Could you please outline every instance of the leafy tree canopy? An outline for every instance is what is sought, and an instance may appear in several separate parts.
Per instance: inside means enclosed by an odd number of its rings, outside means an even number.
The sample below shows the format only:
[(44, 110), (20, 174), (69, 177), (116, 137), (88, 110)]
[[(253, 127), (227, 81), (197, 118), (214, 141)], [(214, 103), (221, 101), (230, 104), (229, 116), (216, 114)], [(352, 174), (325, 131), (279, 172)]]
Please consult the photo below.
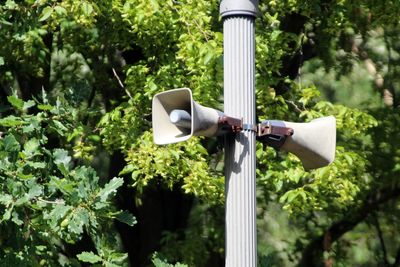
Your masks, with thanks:
[[(224, 244), (224, 212), (223, 144), (221, 139), (193, 138), (187, 142), (169, 146), (156, 146), (152, 141), (151, 118), (151, 98), (158, 92), (174, 88), (190, 87), (197, 102), (218, 109), (223, 109), (222, 94), (222, 22), (219, 16), (219, 1), (129, 0), (92, 1), (60, 0), (9, 0), (0, 2), (0, 266), (78, 266), (86, 264), (101, 266), (147, 266), (222, 266)], [(400, 2), (369, 0), (346, 1), (312, 0), (261, 1), (256, 25), (257, 115), (259, 120), (268, 118), (301, 122), (332, 114), (337, 118), (337, 142), (336, 159), (330, 166), (307, 173), (294, 155), (257, 145), (259, 256), (261, 266), (330, 266), (334, 265), (400, 266), (400, 241), (394, 234), (398, 232), (400, 184), (397, 180), (400, 171), (399, 96), (400, 92), (399, 67), (400, 54), (399, 25)]]

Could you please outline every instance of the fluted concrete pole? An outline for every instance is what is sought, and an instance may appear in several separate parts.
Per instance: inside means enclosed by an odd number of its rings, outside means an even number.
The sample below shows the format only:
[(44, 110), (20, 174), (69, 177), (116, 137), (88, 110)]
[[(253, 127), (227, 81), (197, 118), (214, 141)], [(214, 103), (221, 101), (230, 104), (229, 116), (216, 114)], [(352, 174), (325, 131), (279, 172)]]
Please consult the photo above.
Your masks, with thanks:
[(243, 118), (243, 122), (249, 128), (237, 134), (226, 137), (225, 154), (226, 216), (225, 214), (226, 226), (225, 267), (257, 267), (256, 210), (256, 181), (255, 170), (256, 166), (255, 149), (255, 132), (250, 129), (255, 123), (255, 36), (254, 23), (257, 12), (258, 0), (222, 0), (220, 8), (221, 15), (223, 19), (224, 43), (224, 113), (229, 116)]

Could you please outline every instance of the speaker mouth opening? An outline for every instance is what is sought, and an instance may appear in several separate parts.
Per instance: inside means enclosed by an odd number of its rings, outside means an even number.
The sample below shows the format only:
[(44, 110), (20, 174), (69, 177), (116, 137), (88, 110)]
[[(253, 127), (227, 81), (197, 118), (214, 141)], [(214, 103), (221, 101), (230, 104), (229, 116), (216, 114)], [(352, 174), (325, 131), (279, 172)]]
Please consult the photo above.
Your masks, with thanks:
[[(190, 89), (186, 88), (181, 88), (158, 93), (153, 98), (153, 112), (152, 116), (153, 136), (154, 142), (157, 144), (168, 144), (180, 142), (189, 139), (192, 135), (192, 122), (191, 118), (192, 114), (192, 101), (193, 101)], [(172, 115), (172, 121), (170, 115), (175, 110), (181, 110), (176, 115)], [(180, 118), (182, 112), (184, 114), (183, 119)]]

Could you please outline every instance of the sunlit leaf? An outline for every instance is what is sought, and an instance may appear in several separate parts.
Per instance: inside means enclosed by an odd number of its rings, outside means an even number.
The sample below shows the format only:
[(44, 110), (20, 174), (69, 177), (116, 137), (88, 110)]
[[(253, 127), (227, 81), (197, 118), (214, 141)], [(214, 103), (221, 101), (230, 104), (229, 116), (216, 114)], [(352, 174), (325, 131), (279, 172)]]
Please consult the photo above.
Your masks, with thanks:
[(79, 254), (78, 253), (77, 258), (81, 261), (91, 263), (93, 264), (98, 262), (102, 261), (102, 259), (101, 257), (97, 255), (92, 252), (83, 252)]
[(52, 7), (49, 6), (45, 7), (42, 11), (42, 13), (39, 19), (39, 21), (44, 21), (48, 19), (52, 14), (54, 10)]

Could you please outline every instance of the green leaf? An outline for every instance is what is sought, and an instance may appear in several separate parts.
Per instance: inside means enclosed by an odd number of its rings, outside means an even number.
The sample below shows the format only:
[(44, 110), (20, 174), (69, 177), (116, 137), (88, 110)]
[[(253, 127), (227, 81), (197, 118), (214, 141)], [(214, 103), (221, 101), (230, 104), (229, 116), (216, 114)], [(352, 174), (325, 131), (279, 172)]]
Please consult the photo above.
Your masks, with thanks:
[(52, 14), (54, 10), (52, 7), (48, 6), (44, 8), (41, 15), (39, 19), (40, 22), (47, 20)]
[(3, 66), (5, 63), (4, 58), (0, 56), (0, 66)]
[(30, 162), (26, 163), (29, 164), (27, 165), (35, 169), (42, 169), (46, 168), (46, 163), (42, 162)]
[(0, 203), (6, 206), (10, 205), (12, 203), (13, 199), (11, 195), (5, 194), (1, 195), (0, 193)]
[(282, 188), (283, 184), (283, 180), (282, 179), (278, 179), (275, 183), (276, 191), (280, 191)]
[[(112, 253), (108, 256), (107, 260), (110, 261), (114, 262), (115, 263), (122, 263), (128, 258), (128, 254), (126, 253), (122, 253), (114, 252), (116, 253)], [(122, 264), (118, 265), (116, 266), (122, 266), (120, 265)]]
[(102, 259), (101, 257), (97, 255), (92, 252), (83, 252), (79, 254), (78, 253), (77, 258), (81, 261), (91, 263), (93, 264), (98, 262), (102, 261)]
[(63, 15), (67, 14), (67, 12), (65, 8), (61, 6), (55, 6), (54, 9), (58, 15)]
[(15, 224), (19, 225), (19, 226), (23, 224), (23, 222), (20, 218), (19, 220), (19, 216), (17, 212), (13, 211), (12, 214), (12, 220)]
[(0, 23), (8, 26), (12, 26), (13, 24), (5, 20), (0, 19)]
[(204, 64), (207, 65), (214, 56), (214, 53), (212, 51), (208, 51), (205, 57), (204, 58)]
[(19, 110), (23, 110), (23, 106), (24, 104), (23, 100), (18, 98), (17, 96), (13, 95), (12, 96), (8, 96), (7, 99), (10, 104), (14, 107)]
[(34, 131), (36, 127), (34, 126), (36, 125), (31, 124), (26, 126), (25, 125), (22, 129), (24, 134), (25, 133), (26, 135), (26, 133), (30, 133)]
[(50, 226), (54, 229), (56, 229), (59, 220), (65, 217), (66, 215), (73, 207), (66, 205), (68, 206), (61, 204), (57, 204), (52, 207), (54, 207), (52, 211), (44, 216), (46, 219), (50, 219), (51, 223)]
[(351, 165), (353, 164), (353, 160), (351, 156), (347, 154), (344, 154), (344, 157), (350, 166)]
[(49, 111), (53, 109), (54, 107), (52, 105), (48, 104), (39, 104), (38, 107), (38, 109), (46, 111)]
[(153, 263), (155, 267), (187, 267), (187, 265), (179, 263), (179, 262), (174, 265), (167, 262), (159, 258), (158, 254), (157, 252), (153, 254), (152, 259), (152, 263)]
[(155, 81), (150, 80), (148, 84), (149, 87), (151, 91), (155, 91), (159, 88), (158, 87), (154, 82)]
[(93, 11), (93, 7), (90, 3), (86, 2), (83, 2), (81, 6), (82, 12), (85, 14), (83, 15), (90, 16)]
[(12, 115), (11, 115), (1, 119), (0, 120), (0, 125), (6, 127), (11, 127), (20, 126), (26, 124), (28, 124), (20, 118)]
[(136, 169), (135, 168), (132, 164), (128, 164), (123, 168), (124, 169), (120, 171), (119, 175), (124, 175), (132, 172)]
[(29, 101), (23, 103), (23, 110), (26, 110), (34, 106), (35, 106), (35, 102), (33, 100), (29, 100)]
[(293, 201), (299, 194), (299, 191), (297, 190), (291, 190), (291, 192), (290, 190), (287, 198), (287, 202), (289, 202), (289, 203)]
[(53, 153), (54, 161), (60, 171), (65, 175), (69, 174), (68, 173), (69, 168), (69, 164), (71, 160), (71, 157), (69, 156), (67, 151), (62, 149), (55, 149)]
[(64, 133), (68, 130), (64, 125), (64, 124), (57, 120), (53, 120), (52, 122), (51, 120), (51, 125), (52, 129), (54, 129), (60, 136), (64, 136), (65, 135)]
[[(60, 179), (52, 175), (50, 183), (50, 188), (51, 186), (52, 190), (60, 190), (63, 194), (68, 195), (72, 194), (73, 190), (74, 191), (76, 184), (72, 181), (69, 179), (62, 178)], [(68, 174), (67, 170), (63, 167), (61, 168), (64, 174), (65, 171), (65, 175), (69, 175)], [(62, 166), (63, 165), (59, 165), (58, 167), (60, 170), (60, 166)]]
[(4, 147), (6, 151), (11, 152), (16, 152), (20, 150), (20, 145), (16, 139), (13, 135), (7, 135), (4, 139)]
[(160, 7), (159, 8), (159, 4), (157, 0), (151, 0), (151, 4), (154, 10), (157, 11), (158, 11)]
[(136, 219), (132, 214), (127, 211), (122, 211), (124, 212), (119, 213), (116, 217), (117, 220), (126, 224), (130, 226), (132, 226), (136, 224)]
[(28, 195), (28, 199), (32, 199), (36, 197), (41, 195), (43, 192), (43, 191), (42, 187), (37, 184), (34, 184), (29, 190), (27, 194)]
[(17, 7), (17, 3), (16, 5), (15, 1), (11, 0), (7, 0), (5, 4), (5, 8), (6, 7), (11, 10), (16, 9)]
[(24, 196), (20, 198), (15, 201), (15, 206), (20, 206), (28, 202), (29, 201), (29, 197), (28, 194), (25, 194)]
[(38, 149), (40, 145), (38, 140), (35, 138), (33, 138), (29, 140), (24, 144), (24, 152), (27, 157), (30, 157), (36, 155), (38, 153)]
[[(33, 178), (35, 177), (31, 174), (25, 174), (21, 172), (18, 172), (17, 174), (18, 178), (25, 180), (28, 180)], [(28, 162), (27, 165), (32, 167), (36, 169), (36, 168), (32, 166), (30, 166), (34, 163)]]
[(74, 213), (71, 214), (74, 216), (69, 216), (70, 220), (68, 225), (68, 229), (77, 234), (82, 234), (83, 232), (83, 226), (89, 224), (89, 220), (90, 216), (87, 210), (83, 208), (79, 208), (74, 210)]
[(53, 153), (54, 161), (55, 164), (61, 164), (65, 166), (67, 166), (71, 160), (71, 157), (69, 156), (67, 151), (63, 149), (55, 149)]
[(100, 142), (101, 141), (101, 137), (98, 135), (89, 135), (88, 138), (88, 140), (90, 140), (94, 142)]
[(13, 206), (11, 206), (11, 207), (7, 209), (5, 213), (3, 215), (2, 220), (1, 218), (0, 222), (9, 220), (11, 217), (11, 213), (13, 209)]
[(296, 190), (291, 190), (289, 191), (288, 191), (283, 195), (280, 197), (279, 202), (282, 203), (286, 202), (289, 203), (293, 201), (297, 196), (298, 195), (298, 191)]
[(98, 196), (100, 196), (101, 201), (104, 202), (105, 202), (110, 195), (116, 192), (116, 191), (123, 183), (123, 179), (114, 177), (110, 182), (105, 185), (103, 189), (99, 191)]

